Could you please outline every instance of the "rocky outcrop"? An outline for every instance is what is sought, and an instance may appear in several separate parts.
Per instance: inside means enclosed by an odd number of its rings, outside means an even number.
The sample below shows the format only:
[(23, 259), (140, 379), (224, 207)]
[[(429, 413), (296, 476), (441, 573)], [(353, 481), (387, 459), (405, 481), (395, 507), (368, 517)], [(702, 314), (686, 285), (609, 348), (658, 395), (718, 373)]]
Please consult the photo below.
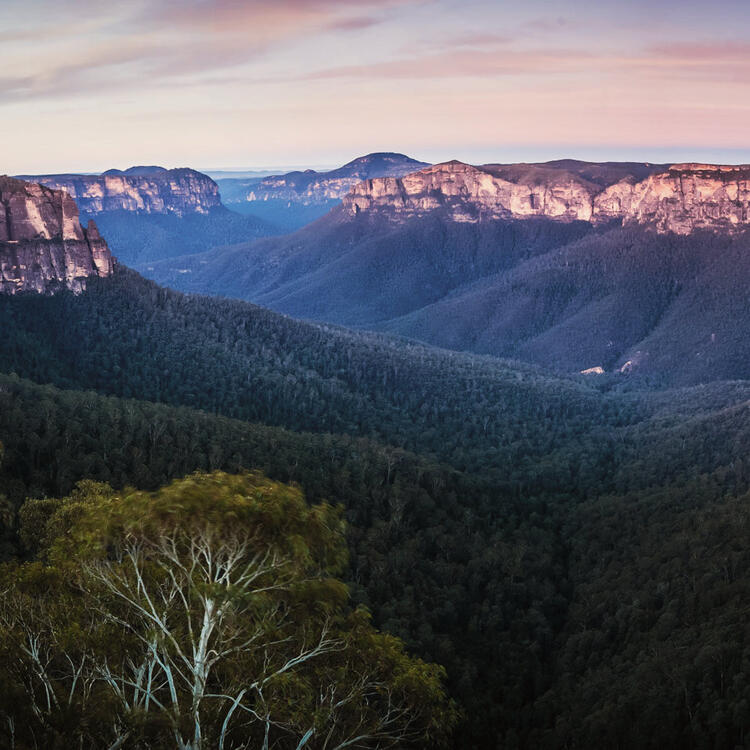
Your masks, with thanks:
[(312, 205), (340, 200), (357, 184), (363, 180), (387, 176), (399, 177), (423, 168), (426, 164), (402, 154), (392, 153), (372, 153), (354, 160), (337, 169), (326, 172), (318, 172), (314, 170), (296, 171), (281, 175), (275, 175), (259, 179), (245, 181), (242, 195), (233, 194), (232, 202), (283, 201)]
[(76, 202), (65, 192), (7, 177), (0, 177), (0, 292), (12, 294), (25, 291), (51, 293), (64, 288), (77, 292), (84, 291), (88, 278), (109, 276), (113, 271), (113, 260), (106, 243), (100, 235), (94, 222), (90, 221), (85, 229), (81, 226)]
[(599, 224), (613, 221), (653, 226), (659, 231), (686, 234), (698, 229), (729, 231), (750, 225), (750, 166), (720, 166), (700, 164), (680, 164), (667, 167), (602, 165), (562, 162), (543, 165), (489, 165), (478, 167), (455, 161), (433, 166), (400, 178), (390, 177), (366, 180), (356, 185), (343, 201), (347, 213), (376, 212), (398, 221), (440, 209), (455, 222), (475, 222), (484, 219), (517, 219), (543, 217), (566, 221), (583, 221)]
[(695, 164), (675, 164), (659, 174), (655, 174), (640, 182), (632, 183), (624, 181), (612, 186), (597, 197), (594, 216), (622, 216), (624, 223), (653, 224), (658, 230), (686, 234), (699, 229), (724, 231), (747, 227), (750, 223), (750, 165), (738, 166)]
[(139, 212), (152, 214), (171, 214), (179, 216), (196, 213), (207, 213), (221, 205), (218, 186), (211, 178), (197, 171), (185, 168), (168, 170), (161, 167), (133, 167), (127, 170), (110, 170), (99, 175), (45, 175), (29, 177), (33, 181), (58, 190), (65, 190), (76, 201), (81, 212), (91, 215), (113, 211)]

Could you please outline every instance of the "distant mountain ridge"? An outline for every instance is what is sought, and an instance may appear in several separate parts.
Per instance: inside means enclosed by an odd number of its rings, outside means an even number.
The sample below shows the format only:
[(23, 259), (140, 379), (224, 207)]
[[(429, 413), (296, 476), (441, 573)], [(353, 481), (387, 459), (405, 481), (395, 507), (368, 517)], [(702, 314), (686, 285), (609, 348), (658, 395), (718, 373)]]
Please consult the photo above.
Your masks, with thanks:
[(106, 242), (102, 239), (94, 222), (90, 220), (86, 229), (81, 226), (77, 205), (66, 192), (6, 177), (0, 177), (0, 293), (13, 294), (24, 292), (50, 293), (65, 288), (77, 292), (84, 291), (88, 278), (110, 276), (113, 271), (113, 260)]
[[(142, 177), (147, 176), (161, 176), (171, 171), (166, 168), (159, 166), (153, 165), (151, 166), (135, 166), (122, 170), (114, 168), (107, 170), (101, 174), (104, 176), (109, 176), (113, 175), (126, 176), (138, 176)], [(171, 170), (175, 172), (179, 170)]]
[(457, 161), (432, 166), (406, 176), (368, 179), (358, 184), (344, 199), (345, 209), (352, 214), (377, 211), (398, 222), (441, 209), (449, 220), (460, 222), (475, 222), (488, 219), (516, 219), (538, 217), (603, 224), (614, 222), (654, 226), (657, 230), (686, 234), (698, 229), (728, 231), (750, 224), (750, 165), (710, 165), (693, 163), (669, 165), (629, 164), (595, 164), (567, 161), (538, 164), (493, 165), (473, 166)]
[[(355, 184), (363, 180), (384, 177), (399, 177), (426, 167), (427, 163), (416, 160), (403, 154), (391, 153), (372, 153), (365, 156), (359, 157), (336, 169), (325, 172), (319, 172), (311, 169), (247, 180), (240, 180), (237, 188), (248, 188), (243, 200), (250, 202), (273, 200), (296, 200), (307, 204), (343, 198)], [(226, 198), (227, 202), (240, 202), (241, 191)]]
[(378, 152), (359, 157), (336, 169), (324, 172), (310, 169), (269, 176), (246, 179), (218, 179), (223, 202), (234, 209), (258, 215), (293, 230), (321, 216), (341, 201), (357, 183), (363, 180), (384, 177), (400, 177), (428, 166), (425, 162), (419, 161), (403, 154), (387, 152)]
[(191, 168), (166, 169), (160, 166), (134, 166), (126, 169), (110, 169), (99, 175), (70, 174), (42, 175), (28, 178), (53, 189), (63, 190), (75, 200), (84, 218), (95, 218), (102, 232), (121, 261), (130, 264), (208, 250), (215, 246), (241, 242), (281, 233), (279, 229), (267, 222), (254, 216), (240, 215), (227, 209), (221, 202), (217, 183), (206, 175)]
[(195, 213), (205, 214), (221, 205), (218, 186), (211, 178), (190, 168), (167, 169), (155, 166), (136, 166), (125, 170), (111, 169), (99, 175), (80, 175), (68, 174), (27, 176), (29, 179), (52, 188), (66, 191), (75, 199), (81, 212), (93, 215), (117, 210), (152, 214), (171, 214), (179, 216)]
[(744, 312), (744, 287), (750, 284), (749, 167), (737, 166), (590, 163), (566, 160), (542, 164), (472, 166), (452, 161), (403, 176), (361, 181), (329, 215), (291, 235), (179, 258), (143, 270), (154, 279), (180, 290), (238, 297), (296, 317), (392, 332), (448, 348), (521, 359), (566, 372), (593, 371), (642, 373), (683, 384), (721, 377), (750, 377), (745, 340), (750, 338), (750, 316)]

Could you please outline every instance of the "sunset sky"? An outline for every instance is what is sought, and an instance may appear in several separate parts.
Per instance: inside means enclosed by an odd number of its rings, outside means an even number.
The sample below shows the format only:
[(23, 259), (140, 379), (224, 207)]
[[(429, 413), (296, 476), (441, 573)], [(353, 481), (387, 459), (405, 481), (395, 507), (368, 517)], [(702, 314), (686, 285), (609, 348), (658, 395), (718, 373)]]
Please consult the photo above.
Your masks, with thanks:
[(746, 0), (516, 0), (127, 0), (4, 0), (0, 5), (0, 131), (3, 159), (0, 174), (97, 170), (146, 163), (204, 168), (334, 165), (371, 151), (394, 150), (433, 162), (457, 158), (472, 162), (535, 160), (566, 157), (663, 161), (690, 160), (750, 162), (750, 2)]

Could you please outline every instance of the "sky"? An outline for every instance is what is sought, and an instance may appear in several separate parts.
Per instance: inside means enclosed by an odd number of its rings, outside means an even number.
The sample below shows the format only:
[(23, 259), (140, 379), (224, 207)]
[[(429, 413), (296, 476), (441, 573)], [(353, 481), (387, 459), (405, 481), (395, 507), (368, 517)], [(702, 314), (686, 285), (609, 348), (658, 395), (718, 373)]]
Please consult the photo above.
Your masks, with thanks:
[(528, 161), (570, 157), (597, 160), (750, 162), (750, 0), (337, 0), (1, 0), (0, 5), (0, 174), (90, 171), (141, 164), (204, 168), (272, 168), (296, 165), (337, 165), (371, 151), (399, 151), (432, 163), (455, 158), (474, 163)]

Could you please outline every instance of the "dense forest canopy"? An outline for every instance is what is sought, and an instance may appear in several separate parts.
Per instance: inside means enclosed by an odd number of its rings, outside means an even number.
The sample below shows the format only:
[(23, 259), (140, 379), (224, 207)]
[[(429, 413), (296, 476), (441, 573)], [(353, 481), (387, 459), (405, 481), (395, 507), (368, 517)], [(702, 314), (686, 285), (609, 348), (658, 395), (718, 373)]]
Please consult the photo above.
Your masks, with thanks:
[(231, 417), (309, 431), (360, 435), (460, 464), (479, 462), (485, 471), (495, 466), (507, 472), (526, 461), (528, 456), (548, 453), (558, 441), (634, 418), (634, 405), (603, 397), (589, 383), (550, 378), (538, 368), (434, 349), (383, 336), (300, 322), (243, 302), (185, 295), (158, 287), (122, 267), (114, 278), (92, 284), (86, 295), (0, 297), (0, 325), (7, 334), (0, 340), (0, 360), (4, 370), (41, 383), (197, 408)]
[(81, 479), (109, 483), (117, 494), (127, 486), (150, 492), (192, 472), (261, 470), (274, 481), (299, 483), (309, 502), (341, 504), (347, 525), (348, 563), (342, 575), (354, 602), (371, 610), (374, 625), (403, 640), (410, 653), (446, 668), (446, 687), (462, 713), (452, 743), (474, 748), (688, 748), (718, 750), (748, 741), (748, 654), (746, 645), (748, 460), (750, 384), (737, 380), (675, 390), (646, 390), (644, 382), (609, 375), (595, 380), (554, 377), (532, 366), (434, 349), (385, 337), (295, 321), (247, 304), (171, 293), (122, 268), (114, 278), (96, 283), (84, 296), (0, 298), (0, 420), (3, 545), (3, 557), (32, 561), (44, 535), (28, 533), (33, 503), (17, 514), (26, 498), (70, 497)]

